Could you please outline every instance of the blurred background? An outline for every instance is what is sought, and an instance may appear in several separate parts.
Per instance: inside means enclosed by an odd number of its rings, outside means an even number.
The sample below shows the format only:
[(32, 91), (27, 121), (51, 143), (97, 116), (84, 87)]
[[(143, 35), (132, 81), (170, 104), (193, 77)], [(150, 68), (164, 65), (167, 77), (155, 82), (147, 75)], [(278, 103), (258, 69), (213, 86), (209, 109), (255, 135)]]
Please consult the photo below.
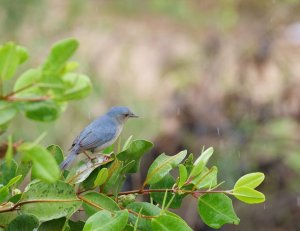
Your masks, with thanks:
[[(149, 139), (155, 143), (155, 149), (144, 158), (145, 171), (153, 159), (162, 152), (172, 155), (185, 148), (198, 156), (203, 146), (214, 146), (216, 151), (212, 162), (219, 167), (219, 181), (227, 180), (223, 187), (229, 189), (240, 176), (251, 171), (263, 171), (266, 175), (266, 180), (260, 188), (267, 196), (265, 204), (248, 206), (234, 200), (236, 211), (241, 220), (240, 226), (225, 225), (221, 230), (252, 230), (263, 231), (300, 230), (300, 123), (300, 0), (294, 0), (134, 0), (67, 0), (0, 0), (0, 42), (14, 41), (28, 48), (31, 58), (23, 68), (34, 67), (43, 61), (53, 43), (63, 38), (74, 37), (80, 41), (80, 47), (74, 59), (81, 63), (80, 71), (91, 76), (94, 89), (92, 94), (84, 100), (71, 103), (60, 119), (53, 123), (36, 123), (20, 116), (9, 130), (22, 138), (34, 139), (44, 131), (48, 131), (44, 144), (57, 143), (66, 151), (74, 138), (89, 121), (106, 111), (111, 105), (127, 105), (142, 118), (128, 122), (122, 136), (123, 141), (132, 133), (136, 139)], [(194, 230), (212, 230), (203, 225), (197, 214), (195, 199), (186, 199), (181, 210), (176, 210)], [(137, 188), (142, 181), (145, 172), (132, 178), (132, 187)]]

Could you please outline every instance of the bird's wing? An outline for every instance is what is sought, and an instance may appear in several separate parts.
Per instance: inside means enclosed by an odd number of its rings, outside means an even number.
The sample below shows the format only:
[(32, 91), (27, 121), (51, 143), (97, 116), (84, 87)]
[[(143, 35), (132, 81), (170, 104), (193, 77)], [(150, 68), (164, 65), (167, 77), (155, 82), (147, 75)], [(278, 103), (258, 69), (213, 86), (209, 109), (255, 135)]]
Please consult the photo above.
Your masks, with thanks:
[(76, 137), (73, 142), (70, 148), (69, 147), (69, 151), (75, 146), (78, 141), (80, 135)]
[(84, 135), (82, 138), (81, 136), (78, 144), (84, 150), (94, 149), (95, 148), (99, 147), (108, 142), (114, 138), (115, 138), (116, 132), (116, 128), (115, 126), (111, 126), (111, 124), (104, 124), (92, 129), (85, 134)]

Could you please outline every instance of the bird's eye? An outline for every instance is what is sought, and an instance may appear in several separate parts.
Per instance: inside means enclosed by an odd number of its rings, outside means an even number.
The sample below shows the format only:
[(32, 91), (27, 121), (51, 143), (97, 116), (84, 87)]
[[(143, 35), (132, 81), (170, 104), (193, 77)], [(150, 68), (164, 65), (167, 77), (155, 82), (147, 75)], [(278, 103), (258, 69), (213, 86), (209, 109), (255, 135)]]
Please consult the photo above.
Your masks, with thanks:
[(128, 117), (130, 115), (127, 113), (123, 115), (126, 117)]

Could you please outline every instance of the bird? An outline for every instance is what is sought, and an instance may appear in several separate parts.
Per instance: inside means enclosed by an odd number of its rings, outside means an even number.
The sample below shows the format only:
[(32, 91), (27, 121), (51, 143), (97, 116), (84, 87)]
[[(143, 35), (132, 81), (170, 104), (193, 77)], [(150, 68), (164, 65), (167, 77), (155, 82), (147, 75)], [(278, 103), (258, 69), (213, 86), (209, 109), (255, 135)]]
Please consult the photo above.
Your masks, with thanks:
[(74, 140), (69, 150), (70, 151), (68, 155), (64, 161), (60, 164), (60, 168), (63, 170), (69, 167), (76, 157), (78, 155), (82, 152), (86, 154), (86, 151), (91, 151), (92, 153), (96, 151), (101, 151), (106, 148), (113, 144), (117, 139), (122, 131), (124, 125), (126, 121), (130, 118), (138, 118), (128, 107), (122, 106), (114, 106), (108, 110), (105, 114), (99, 117), (86, 126)]

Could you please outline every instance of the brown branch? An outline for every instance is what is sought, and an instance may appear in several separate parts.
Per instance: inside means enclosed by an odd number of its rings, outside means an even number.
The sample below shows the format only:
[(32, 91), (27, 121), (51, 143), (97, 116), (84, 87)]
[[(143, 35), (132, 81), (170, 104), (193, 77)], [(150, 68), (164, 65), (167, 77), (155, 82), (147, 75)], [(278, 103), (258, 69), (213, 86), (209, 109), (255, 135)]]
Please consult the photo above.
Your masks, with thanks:
[[(134, 190), (122, 192), (119, 192), (118, 195), (138, 194), (142, 194), (143, 195), (148, 194), (152, 192), (158, 192), (165, 193), (166, 191), (175, 193), (179, 192), (191, 194), (193, 196), (197, 198), (199, 195), (207, 193), (224, 193), (229, 194), (232, 192), (229, 190), (197, 190), (193, 191), (189, 190), (167, 189), (148, 189), (144, 190)], [(106, 209), (91, 201), (90, 201), (79, 195), (77, 195), (78, 199), (74, 199), (70, 200), (66, 199), (47, 199), (20, 201), (22, 202), (17, 203), (13, 206), (5, 209), (0, 209), (0, 213), (11, 212), (9, 211), (19, 210), (21, 205), (32, 203), (39, 203), (60, 202), (66, 202), (83, 201), (88, 204), (100, 210), (106, 210)], [(131, 213), (137, 216), (147, 219), (151, 219), (157, 217), (155, 216), (150, 216), (141, 214), (134, 211), (120, 206), (121, 209), (127, 209), (129, 213)], [(108, 196), (113, 196), (113, 194), (105, 194)]]
[[(0, 146), (0, 158), (3, 158), (5, 155), (7, 151), (8, 145), (7, 141), (6, 143), (1, 143)], [(20, 140), (14, 143), (13, 144), (13, 153), (16, 153), (17, 152), (17, 148), (23, 143), (23, 140)]]
[(34, 86), (35, 84), (36, 86), (36, 83), (32, 83), (30, 84), (25, 86), (17, 90), (6, 95), (1, 98), (5, 99), (10, 98), (12, 96), (16, 95), (16, 94), (21, 92), (25, 90)]
[(1, 210), (0, 208), (0, 213), (7, 212), (11, 211), (16, 210), (21, 206), (25, 204), (32, 203), (39, 203), (43, 202), (41, 203), (50, 202), (69, 202), (80, 201), (80, 199), (74, 199), (70, 200), (66, 199), (42, 199), (40, 200), (30, 200), (24, 201), (17, 203), (12, 207), (5, 209)]
[(156, 216), (144, 215), (136, 212), (130, 209), (120, 206), (121, 209), (127, 209), (129, 213), (134, 214), (136, 216), (147, 219), (152, 219), (157, 217), (159, 216)]
[[(179, 192), (188, 194), (199, 193), (225, 193), (227, 194), (231, 191), (223, 190), (190, 190), (172, 189), (146, 189), (142, 190), (135, 190), (120, 192), (117, 194), (118, 196), (121, 195), (138, 194), (140, 194), (144, 195), (155, 192), (161, 193), (170, 192), (177, 193)], [(114, 194), (110, 193), (112, 194), (105, 194), (108, 196), (114, 196)]]
[[(90, 205), (98, 209), (102, 210), (106, 210), (108, 209), (106, 209), (102, 207), (97, 204), (93, 203), (93, 202), (88, 200), (81, 196), (78, 196), (78, 198)], [(120, 206), (122, 210), (123, 209), (127, 209), (129, 213), (131, 213), (137, 216), (139, 216), (143, 218), (150, 219), (157, 217), (155, 216), (149, 216), (137, 213), (134, 211)], [(109, 210), (108, 210), (110, 212), (113, 212)]]
[(105, 209), (100, 206), (88, 200), (81, 196), (78, 196), (79, 199), (85, 202), (90, 205), (95, 207), (101, 210), (103, 210)]
[(20, 98), (12, 96), (7, 97), (2, 99), (4, 100), (12, 102), (37, 102), (49, 100), (52, 97), (48, 96), (44, 96), (32, 98)]

